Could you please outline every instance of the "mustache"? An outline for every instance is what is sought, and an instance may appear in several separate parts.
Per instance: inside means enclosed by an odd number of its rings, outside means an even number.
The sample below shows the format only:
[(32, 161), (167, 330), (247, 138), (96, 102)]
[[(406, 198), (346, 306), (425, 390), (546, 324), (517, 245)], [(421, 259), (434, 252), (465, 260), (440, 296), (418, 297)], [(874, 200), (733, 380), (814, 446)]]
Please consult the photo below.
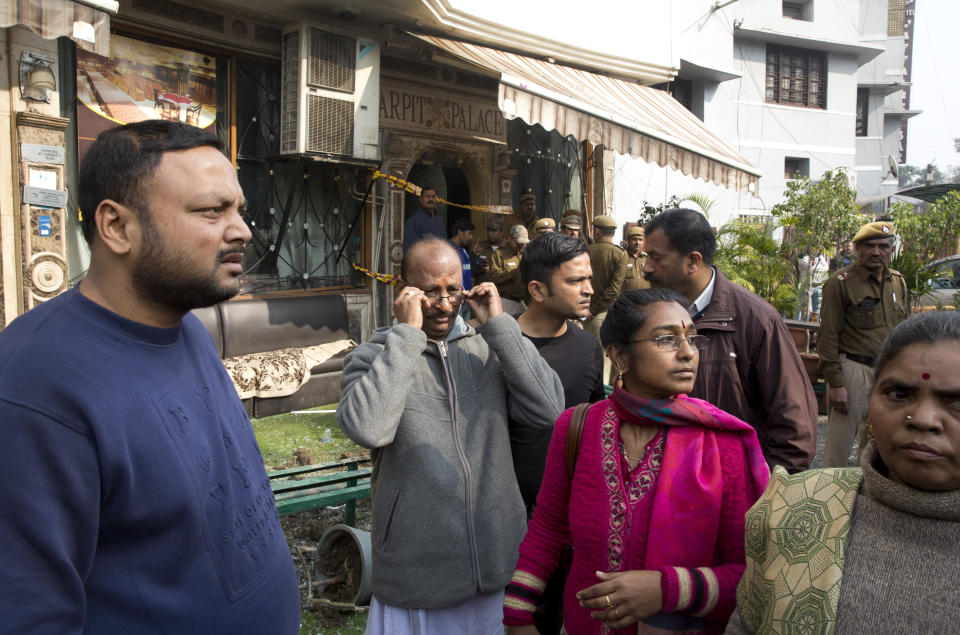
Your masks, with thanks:
[(444, 311), (435, 311), (431, 310), (423, 313), (423, 318), (444, 318), (442, 317), (454, 318), (459, 312), (458, 310)]
[(245, 245), (241, 247), (232, 247), (220, 250), (217, 253), (217, 261), (221, 260), (226, 257), (233, 254), (238, 254), (243, 255), (245, 252)]
[(652, 284), (657, 284), (664, 285), (665, 283), (659, 278), (655, 274), (649, 273), (644, 273), (644, 279)]

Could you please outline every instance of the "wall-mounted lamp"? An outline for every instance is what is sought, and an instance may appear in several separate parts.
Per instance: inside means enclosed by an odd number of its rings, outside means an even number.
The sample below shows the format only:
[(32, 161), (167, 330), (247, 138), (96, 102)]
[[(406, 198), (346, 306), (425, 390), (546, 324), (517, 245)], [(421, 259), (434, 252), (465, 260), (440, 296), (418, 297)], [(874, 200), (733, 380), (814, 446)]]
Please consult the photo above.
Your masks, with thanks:
[(19, 76), (20, 81), (21, 95), (25, 101), (31, 101), (49, 103), (50, 99), (49, 92), (57, 90), (56, 79), (52, 69), (54, 59), (39, 54), (24, 51), (21, 57)]

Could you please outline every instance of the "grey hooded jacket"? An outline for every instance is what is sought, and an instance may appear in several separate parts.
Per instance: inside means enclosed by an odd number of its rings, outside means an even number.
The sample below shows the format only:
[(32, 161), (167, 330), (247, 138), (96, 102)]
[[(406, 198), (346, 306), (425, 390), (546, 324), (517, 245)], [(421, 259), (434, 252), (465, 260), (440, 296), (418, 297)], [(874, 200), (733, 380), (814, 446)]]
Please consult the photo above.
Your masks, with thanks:
[(373, 501), (373, 593), (384, 604), (407, 608), (438, 608), (455, 606), (478, 594), (502, 590), (511, 580), (527, 519), (512, 464), (508, 417), (518, 426), (552, 427), (563, 406), (562, 384), (510, 315), (502, 314), (487, 321), (477, 331), (459, 319), (445, 342), (428, 341), (424, 332), (404, 324), (377, 330), (370, 342), (360, 345), (346, 359), (342, 379), (342, 395), (337, 412), (338, 423), (347, 435), (361, 446), (373, 449), (372, 497)]

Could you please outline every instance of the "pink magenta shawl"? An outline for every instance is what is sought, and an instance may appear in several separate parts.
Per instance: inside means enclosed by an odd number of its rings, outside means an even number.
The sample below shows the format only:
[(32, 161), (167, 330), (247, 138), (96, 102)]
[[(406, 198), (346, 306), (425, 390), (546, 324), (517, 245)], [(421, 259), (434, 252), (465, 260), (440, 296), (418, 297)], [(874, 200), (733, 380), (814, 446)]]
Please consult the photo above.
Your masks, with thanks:
[(682, 395), (671, 399), (652, 400), (636, 397), (616, 387), (609, 401), (596, 404), (594, 408), (605, 408), (609, 403), (623, 422), (654, 423), (670, 428), (655, 491), (647, 541), (646, 568), (653, 569), (665, 565), (695, 567), (711, 561), (714, 545), (703, 537), (716, 531), (719, 522), (723, 490), (720, 455), (715, 436), (703, 434), (708, 428), (741, 434), (754, 489), (752, 500), (756, 500), (763, 492), (769, 479), (769, 469), (760, 449), (755, 430), (748, 424), (704, 401)]

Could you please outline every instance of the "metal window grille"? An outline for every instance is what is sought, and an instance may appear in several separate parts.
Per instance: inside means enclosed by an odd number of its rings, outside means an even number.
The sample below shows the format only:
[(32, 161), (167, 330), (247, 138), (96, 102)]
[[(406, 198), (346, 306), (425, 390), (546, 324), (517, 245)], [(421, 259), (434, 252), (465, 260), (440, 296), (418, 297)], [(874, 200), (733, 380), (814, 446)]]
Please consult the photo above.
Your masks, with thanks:
[(859, 137), (867, 136), (868, 132), (868, 112), (869, 92), (869, 88), (858, 88), (857, 94), (856, 113), (856, 128), (855, 134)]
[(825, 109), (826, 99), (826, 53), (803, 49), (767, 45), (766, 66), (765, 100), (769, 102)]

